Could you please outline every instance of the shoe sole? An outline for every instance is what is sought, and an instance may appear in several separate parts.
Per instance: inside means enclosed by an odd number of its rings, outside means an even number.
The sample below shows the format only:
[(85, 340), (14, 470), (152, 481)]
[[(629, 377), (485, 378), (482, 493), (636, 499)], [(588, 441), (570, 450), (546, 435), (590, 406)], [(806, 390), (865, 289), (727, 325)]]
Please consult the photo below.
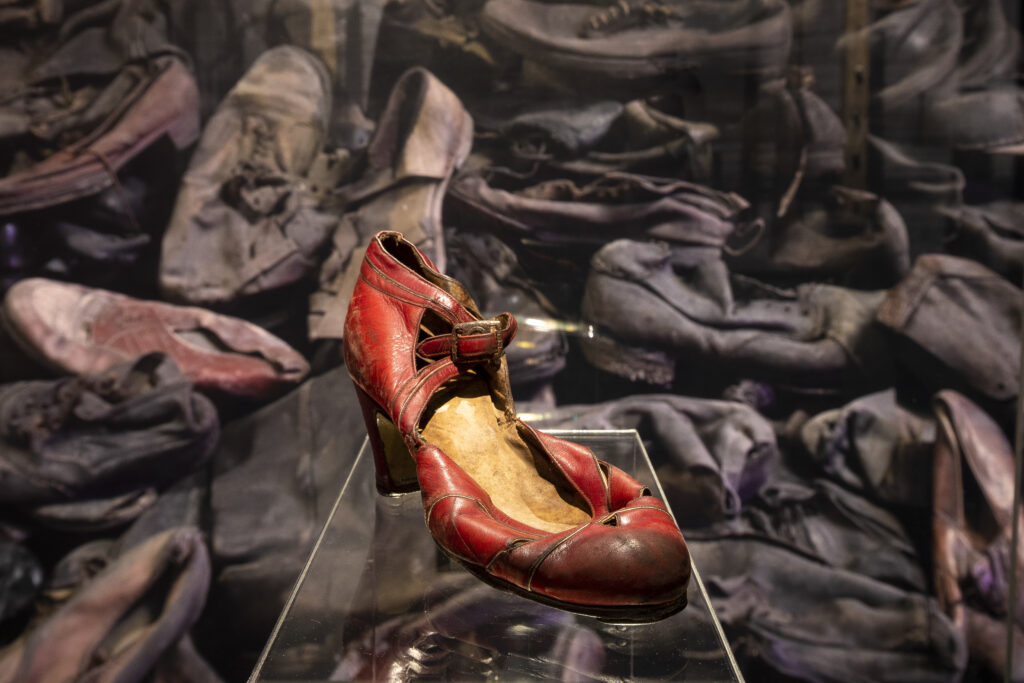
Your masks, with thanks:
[(682, 611), (688, 605), (688, 598), (685, 593), (679, 600), (666, 603), (657, 603), (649, 605), (617, 606), (596, 606), (565, 602), (524, 589), (488, 574), (484, 568), (469, 562), (447, 551), (434, 539), (441, 552), (471, 573), (478, 579), (492, 587), (544, 605), (582, 616), (595, 618), (605, 623), (631, 625), (651, 623), (664, 619)]

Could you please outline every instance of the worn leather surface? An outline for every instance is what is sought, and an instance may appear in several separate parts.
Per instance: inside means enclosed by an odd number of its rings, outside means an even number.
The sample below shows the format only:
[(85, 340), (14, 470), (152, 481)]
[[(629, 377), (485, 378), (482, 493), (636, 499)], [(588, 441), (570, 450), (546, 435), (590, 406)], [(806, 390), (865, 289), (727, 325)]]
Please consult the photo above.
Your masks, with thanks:
[(446, 256), (441, 218), (441, 205), (453, 174), (465, 161), (473, 141), (473, 123), (456, 94), (424, 68), (412, 68), (405, 72), (394, 85), (376, 131), (366, 150), (363, 175), (351, 184), (337, 189), (335, 195), (345, 211), (332, 239), (330, 251), (320, 270), (318, 290), (310, 296), (309, 330), (311, 339), (342, 338), (345, 317), (367, 245), (375, 234), (384, 228), (401, 232), (420, 249), (444, 272)]
[(499, 582), (577, 608), (665, 606), (682, 600), (690, 573), (685, 543), (663, 503), (649, 495), (638, 482), (609, 466), (601, 465), (588, 449), (538, 433), (519, 421), (519, 436), (585, 499), (593, 521), (556, 534), (539, 531), (505, 515), (492, 504), (489, 495), (440, 449), (419, 436), (420, 418), (430, 396), (445, 380), (460, 375), (471, 367), (488, 377), (498, 404), (510, 419), (514, 417), (505, 364), (455, 364), (451, 358), (441, 358), (418, 369), (414, 351), (421, 317), (427, 309), (453, 325), (478, 320), (477, 308), (460, 284), (437, 273), (429, 261), (397, 233), (380, 233), (370, 242), (346, 321), (345, 362), (356, 385), (396, 424), (414, 458), (429, 530), (445, 551)]
[[(716, 371), (797, 389), (850, 394), (866, 388), (877, 388), (887, 381), (888, 351), (884, 338), (872, 319), (885, 293), (880, 291), (860, 291), (816, 283), (803, 284), (792, 290), (781, 290), (732, 279), (723, 261), (710, 261), (691, 268), (673, 268), (670, 246), (660, 242), (642, 242), (622, 239), (611, 242), (594, 255), (581, 307), (584, 318), (597, 327), (597, 335), (612, 338), (622, 349), (637, 348), (660, 354), (670, 382), (677, 358), (682, 367), (700, 369), (701, 364), (712, 364)], [(596, 343), (588, 338), (582, 341), (590, 359), (611, 372), (630, 377), (636, 357), (623, 354), (602, 358), (591, 352)]]
[(50, 367), (77, 374), (97, 372), (152, 351), (161, 351), (171, 356), (187, 377), (201, 387), (215, 389), (226, 394), (254, 398), (266, 398), (300, 381), (309, 371), (308, 364), (302, 356), (278, 338), (254, 324), (199, 308), (178, 306), (152, 301), (143, 301), (112, 292), (37, 278), (30, 278), (19, 282), (9, 290), (4, 300), (3, 315), (5, 328), (25, 351)]
[(892, 505), (929, 509), (932, 501), (929, 489), (921, 485), (920, 476), (930, 471), (935, 434), (935, 422), (929, 415), (898, 402), (894, 388), (861, 397), (841, 407), (817, 414), (799, 428), (799, 437), (810, 460), (825, 476), (875, 500)]

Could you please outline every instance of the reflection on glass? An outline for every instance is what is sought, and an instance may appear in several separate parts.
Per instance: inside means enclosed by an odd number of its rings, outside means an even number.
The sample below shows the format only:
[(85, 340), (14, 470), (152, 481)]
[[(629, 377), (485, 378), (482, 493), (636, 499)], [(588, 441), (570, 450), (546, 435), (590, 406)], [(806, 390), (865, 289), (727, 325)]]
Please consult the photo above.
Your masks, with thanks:
[[(424, 525), (420, 496), (415, 493), (391, 497), (379, 496), (373, 488), (372, 461), (364, 445), (309, 561), (253, 676), (253, 680), (383, 680), (387, 681), (487, 679), (585, 681), (619, 679), (741, 681), (696, 573), (689, 587), (689, 606), (680, 613), (654, 624), (618, 625), (548, 607), (483, 584), (438, 550)], [(660, 487), (635, 431), (614, 432), (563, 432), (561, 436), (583, 443), (660, 494)]]

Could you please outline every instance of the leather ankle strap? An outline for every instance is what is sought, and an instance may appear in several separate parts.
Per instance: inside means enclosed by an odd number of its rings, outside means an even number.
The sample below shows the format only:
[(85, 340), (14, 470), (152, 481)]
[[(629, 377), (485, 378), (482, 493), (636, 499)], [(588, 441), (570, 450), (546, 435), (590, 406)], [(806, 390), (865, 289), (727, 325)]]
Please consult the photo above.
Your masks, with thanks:
[(417, 354), (427, 358), (450, 357), (456, 365), (461, 365), (486, 362), (496, 363), (503, 354), (505, 348), (515, 335), (517, 328), (516, 319), (509, 313), (503, 313), (495, 318), (486, 320), (477, 320), (455, 324), (450, 333), (430, 337), (417, 344)]

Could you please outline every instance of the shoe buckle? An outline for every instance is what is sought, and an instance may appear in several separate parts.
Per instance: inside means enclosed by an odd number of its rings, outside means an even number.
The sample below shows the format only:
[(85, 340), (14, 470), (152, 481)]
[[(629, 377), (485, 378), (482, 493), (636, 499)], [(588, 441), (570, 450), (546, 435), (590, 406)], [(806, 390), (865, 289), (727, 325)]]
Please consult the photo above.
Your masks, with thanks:
[(503, 351), (502, 322), (497, 319), (469, 321), (455, 324), (452, 329), (451, 358), (457, 364), (487, 361), (497, 363)]

